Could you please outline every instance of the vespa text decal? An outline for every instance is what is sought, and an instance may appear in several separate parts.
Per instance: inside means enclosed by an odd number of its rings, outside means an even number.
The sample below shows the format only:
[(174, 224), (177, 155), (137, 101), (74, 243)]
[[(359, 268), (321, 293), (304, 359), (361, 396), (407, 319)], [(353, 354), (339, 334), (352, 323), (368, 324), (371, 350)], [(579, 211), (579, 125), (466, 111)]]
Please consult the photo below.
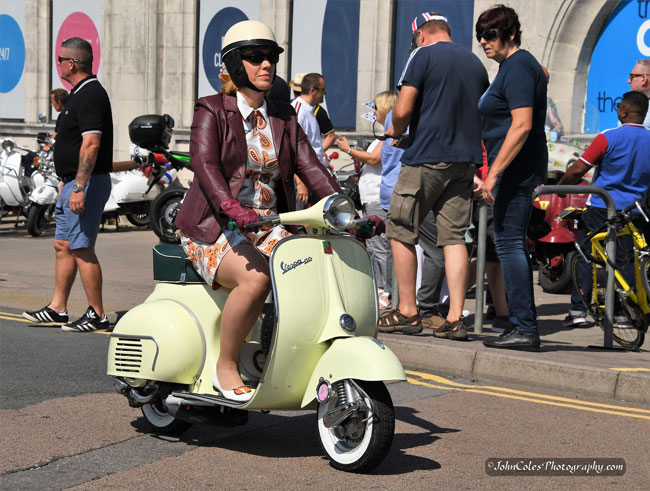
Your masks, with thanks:
[(299, 259), (295, 261), (292, 263), (287, 264), (283, 262), (280, 263), (280, 267), (283, 272), (282, 274), (284, 274), (298, 267), (306, 264), (311, 262), (312, 261), (312, 257), (307, 257), (304, 259)]

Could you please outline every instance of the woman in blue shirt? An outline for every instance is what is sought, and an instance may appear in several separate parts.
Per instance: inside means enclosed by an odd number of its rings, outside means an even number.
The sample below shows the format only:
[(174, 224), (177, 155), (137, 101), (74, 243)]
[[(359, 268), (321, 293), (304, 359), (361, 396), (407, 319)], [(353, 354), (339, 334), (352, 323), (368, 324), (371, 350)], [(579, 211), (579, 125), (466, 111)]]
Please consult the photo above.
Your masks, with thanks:
[(501, 264), (508, 298), (510, 318), (514, 328), (507, 330), (497, 338), (484, 341), (486, 347), (537, 350), (540, 344), (537, 327), (530, 259), (528, 251), (526, 232), (531, 213), (533, 188), (545, 181), (547, 161), (546, 137), (544, 131), (547, 95), (546, 91), (547, 81), (541, 66), (530, 53), (520, 48), (521, 32), (518, 17), (513, 9), (500, 5), (484, 11), (476, 22), (476, 36), (487, 57), (499, 63), (499, 72), (479, 103), (482, 120), (482, 132), (490, 168), (481, 190), (483, 198), (493, 206), (494, 239)]

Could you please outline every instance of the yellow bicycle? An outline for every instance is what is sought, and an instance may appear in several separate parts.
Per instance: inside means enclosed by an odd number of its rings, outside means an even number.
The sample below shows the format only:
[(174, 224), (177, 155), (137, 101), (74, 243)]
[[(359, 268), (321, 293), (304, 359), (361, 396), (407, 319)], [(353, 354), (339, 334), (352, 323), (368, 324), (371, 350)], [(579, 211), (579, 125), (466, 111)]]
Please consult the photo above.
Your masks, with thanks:
[[(615, 307), (613, 329), (613, 339), (624, 348), (638, 350), (643, 343), (650, 319), (650, 307), (647, 302), (650, 295), (650, 284), (648, 276), (650, 272), (650, 250), (643, 236), (632, 222), (634, 209), (639, 210), (645, 220), (649, 221), (648, 216), (639, 201), (618, 212), (599, 229), (590, 232), (582, 243), (575, 242), (579, 254), (574, 257), (571, 263), (571, 270), (574, 283), (581, 298), (589, 313), (600, 327), (604, 329), (605, 309), (605, 288), (607, 280), (606, 266), (607, 262), (614, 268), (615, 278)], [(626, 235), (631, 235), (634, 248), (635, 285), (629, 285), (625, 280), (621, 271), (622, 265), (617, 265), (613, 259), (608, 257), (605, 248), (605, 241), (607, 234), (607, 227), (612, 224), (616, 226), (617, 240)], [(592, 284), (591, 295), (585, 293), (578, 280), (578, 265), (581, 261), (589, 262), (592, 267)], [(566, 219), (573, 219), (584, 211), (572, 209), (560, 216)]]

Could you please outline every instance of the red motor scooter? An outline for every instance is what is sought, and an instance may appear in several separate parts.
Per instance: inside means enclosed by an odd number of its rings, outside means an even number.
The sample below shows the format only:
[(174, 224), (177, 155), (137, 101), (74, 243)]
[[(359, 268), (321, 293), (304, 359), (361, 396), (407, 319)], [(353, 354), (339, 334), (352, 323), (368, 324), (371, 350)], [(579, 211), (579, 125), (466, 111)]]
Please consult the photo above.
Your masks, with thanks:
[[(562, 211), (568, 208), (581, 208), (585, 206), (589, 194), (572, 194), (561, 197), (556, 194), (538, 196), (534, 203), (535, 207), (545, 211), (545, 221), (550, 227), (550, 232), (530, 244), (533, 255), (539, 265), (538, 281), (543, 290), (548, 293), (564, 293), (571, 282), (571, 258), (576, 254), (574, 243), (577, 236), (577, 220), (564, 220), (559, 217)], [(549, 159), (547, 185), (556, 184), (570, 166), (576, 161), (583, 151), (582, 146), (558, 142), (548, 143)], [(591, 170), (583, 178), (581, 185), (586, 185), (590, 183), (592, 178)]]

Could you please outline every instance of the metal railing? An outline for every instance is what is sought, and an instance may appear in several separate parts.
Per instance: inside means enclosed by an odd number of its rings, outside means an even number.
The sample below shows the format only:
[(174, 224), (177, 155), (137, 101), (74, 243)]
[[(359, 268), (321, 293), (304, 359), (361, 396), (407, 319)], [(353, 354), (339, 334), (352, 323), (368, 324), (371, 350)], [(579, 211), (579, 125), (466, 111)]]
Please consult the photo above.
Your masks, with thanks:
[[(481, 335), (483, 323), (483, 282), (485, 267), (485, 254), (487, 227), (487, 206), (482, 202), (479, 209), (479, 223), (477, 257), (477, 271), (475, 321), (475, 332)], [(601, 197), (607, 206), (607, 217), (609, 221), (616, 215), (616, 207), (609, 193), (602, 188), (595, 186), (569, 185), (550, 185), (538, 187), (534, 191), (532, 197), (533, 202), (539, 195), (556, 194), (595, 194)], [(607, 280), (605, 302), (604, 348), (613, 348), (614, 285), (615, 281), (613, 266), (608, 261), (606, 266)], [(616, 230), (614, 224), (608, 224), (608, 233), (606, 239), (606, 252), (609, 257), (616, 258)]]

